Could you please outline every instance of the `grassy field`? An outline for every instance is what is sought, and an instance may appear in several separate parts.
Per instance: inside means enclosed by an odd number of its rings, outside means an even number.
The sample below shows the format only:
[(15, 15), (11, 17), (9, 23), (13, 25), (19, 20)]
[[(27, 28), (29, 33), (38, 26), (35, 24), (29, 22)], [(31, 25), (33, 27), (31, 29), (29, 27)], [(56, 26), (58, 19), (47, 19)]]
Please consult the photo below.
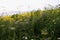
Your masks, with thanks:
[(58, 9), (44, 10), (45, 11), (38, 10), (36, 11), (26, 12), (22, 14), (17, 14), (9, 16), (2, 16), (4, 17), (0, 16), (0, 40), (59, 40), (56, 38), (60, 37), (60, 8), (56, 8)]

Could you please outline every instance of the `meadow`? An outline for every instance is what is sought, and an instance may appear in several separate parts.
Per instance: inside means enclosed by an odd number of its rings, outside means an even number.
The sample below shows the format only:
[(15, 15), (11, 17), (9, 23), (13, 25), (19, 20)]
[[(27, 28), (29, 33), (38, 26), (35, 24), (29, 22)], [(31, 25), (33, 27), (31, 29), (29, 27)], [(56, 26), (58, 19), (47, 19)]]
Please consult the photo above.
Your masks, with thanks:
[(44, 11), (40, 10), (28, 12), (25, 12), (21, 14), (17, 14), (9, 16), (0, 16), (0, 40), (58, 40), (58, 39), (60, 36), (60, 8), (55, 8), (57, 9), (46, 10), (42, 10)]

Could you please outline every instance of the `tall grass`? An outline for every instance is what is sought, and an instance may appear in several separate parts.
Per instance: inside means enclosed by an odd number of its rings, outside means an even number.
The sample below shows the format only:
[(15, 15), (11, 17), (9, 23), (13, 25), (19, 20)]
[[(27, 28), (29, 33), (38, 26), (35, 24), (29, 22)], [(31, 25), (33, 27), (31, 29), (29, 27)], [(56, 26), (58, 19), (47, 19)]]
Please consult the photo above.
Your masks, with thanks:
[[(9, 16), (8, 18), (8, 15), (6, 19), (6, 17), (0, 17), (0, 40), (44, 40), (48, 38), (48, 40), (57, 40), (58, 37), (60, 37), (59, 34), (60, 36), (59, 32), (60, 34), (60, 28), (59, 30), (60, 26), (60, 9), (54, 9), (52, 10), (46, 10), (42, 11), (40, 10), (29, 12), (28, 12), (26, 16), (25, 14), (21, 15), (20, 14)], [(23, 17), (23, 15), (24, 15), (24, 16)]]

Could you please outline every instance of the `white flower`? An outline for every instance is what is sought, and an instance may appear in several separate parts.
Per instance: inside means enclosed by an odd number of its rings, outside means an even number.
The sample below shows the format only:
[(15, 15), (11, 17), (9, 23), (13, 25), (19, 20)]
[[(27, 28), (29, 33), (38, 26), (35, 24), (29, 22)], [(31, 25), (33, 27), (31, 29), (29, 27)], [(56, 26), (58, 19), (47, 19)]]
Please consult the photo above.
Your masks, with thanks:
[(60, 39), (59, 37), (58, 39)]
[(23, 36), (23, 38), (28, 39), (26, 36)]
[(28, 39), (26, 36), (25, 39)]
[(35, 39), (30, 39), (33, 40)]
[(12, 30), (14, 30), (16, 28), (14, 27), (8, 27)]

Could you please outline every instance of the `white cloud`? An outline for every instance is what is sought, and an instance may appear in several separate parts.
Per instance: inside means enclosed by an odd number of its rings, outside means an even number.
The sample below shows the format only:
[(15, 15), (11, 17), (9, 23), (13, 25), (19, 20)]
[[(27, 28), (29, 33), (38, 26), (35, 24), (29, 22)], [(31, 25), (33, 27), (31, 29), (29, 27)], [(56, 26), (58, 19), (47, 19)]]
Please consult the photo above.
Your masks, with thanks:
[(60, 3), (60, 0), (0, 0), (0, 10), (1, 12), (6, 11), (12, 11), (10, 10), (18, 11), (16, 10), (25, 11), (29, 11), (35, 9), (33, 10), (39, 9), (37, 8), (44, 9), (42, 8), (48, 4), (55, 5)]

